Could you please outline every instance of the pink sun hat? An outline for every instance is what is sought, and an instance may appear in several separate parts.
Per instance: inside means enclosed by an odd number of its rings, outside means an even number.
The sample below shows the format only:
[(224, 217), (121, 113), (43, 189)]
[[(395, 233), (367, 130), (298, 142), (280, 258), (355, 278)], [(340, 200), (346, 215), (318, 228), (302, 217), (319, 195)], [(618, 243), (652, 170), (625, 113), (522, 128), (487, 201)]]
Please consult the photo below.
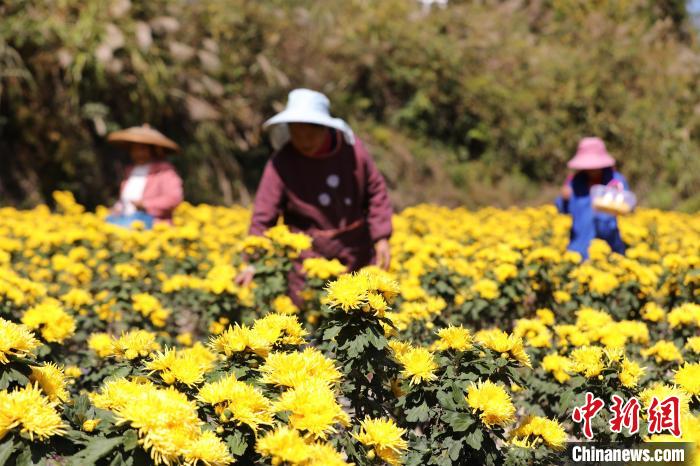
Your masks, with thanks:
[(615, 160), (607, 151), (604, 143), (602, 139), (595, 137), (586, 137), (580, 141), (575, 155), (567, 164), (568, 168), (575, 170), (589, 170), (606, 168), (615, 166)]

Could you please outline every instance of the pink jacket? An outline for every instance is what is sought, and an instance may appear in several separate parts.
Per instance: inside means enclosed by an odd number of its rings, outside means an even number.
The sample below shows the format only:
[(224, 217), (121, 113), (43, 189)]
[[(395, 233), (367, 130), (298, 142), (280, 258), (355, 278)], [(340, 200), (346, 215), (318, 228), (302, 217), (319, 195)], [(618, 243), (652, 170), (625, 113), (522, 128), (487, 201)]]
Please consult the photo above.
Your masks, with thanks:
[[(151, 163), (143, 195), (142, 202), (145, 208), (146, 212), (154, 217), (156, 221), (162, 221), (171, 222), (173, 210), (183, 201), (183, 193), (182, 180), (176, 171), (173, 165), (165, 161), (160, 161)], [(120, 196), (127, 180), (131, 173), (133, 166), (129, 166), (126, 171), (124, 180), (122, 180), (120, 188)], [(118, 202), (114, 207), (121, 208), (121, 202)]]

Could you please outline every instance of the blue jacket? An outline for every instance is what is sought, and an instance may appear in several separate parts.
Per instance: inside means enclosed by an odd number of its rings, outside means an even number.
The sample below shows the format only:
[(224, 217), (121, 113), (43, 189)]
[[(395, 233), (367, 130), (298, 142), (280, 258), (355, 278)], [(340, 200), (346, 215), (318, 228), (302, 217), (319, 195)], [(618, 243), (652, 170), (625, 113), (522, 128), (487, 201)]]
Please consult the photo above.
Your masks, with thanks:
[[(561, 213), (571, 214), (573, 220), (568, 249), (580, 253), (584, 259), (588, 259), (588, 249), (592, 239), (597, 238), (605, 240), (614, 252), (624, 254), (626, 247), (620, 235), (616, 217), (612, 215), (599, 212), (593, 210), (586, 172), (579, 172), (567, 183), (572, 189), (572, 194), (569, 200), (565, 200), (560, 197), (556, 199), (557, 210)], [(610, 168), (604, 170), (602, 184), (606, 185), (614, 180), (623, 184), (624, 188), (628, 190), (628, 184), (624, 176)]]

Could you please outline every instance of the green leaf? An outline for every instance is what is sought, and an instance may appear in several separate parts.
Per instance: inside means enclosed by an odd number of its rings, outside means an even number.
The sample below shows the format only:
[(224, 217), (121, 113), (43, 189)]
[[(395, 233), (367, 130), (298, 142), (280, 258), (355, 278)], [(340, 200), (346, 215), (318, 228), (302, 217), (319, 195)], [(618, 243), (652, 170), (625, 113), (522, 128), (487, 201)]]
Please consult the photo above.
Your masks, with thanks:
[(236, 431), (235, 433), (226, 437), (226, 442), (230, 450), (231, 454), (235, 456), (239, 456), (243, 455), (248, 447), (248, 443), (241, 431)]
[(361, 335), (354, 339), (350, 341), (342, 347), (347, 351), (348, 357), (353, 359), (356, 358), (362, 354), (364, 350), (368, 345), (367, 338), (365, 335)]
[(21, 385), (25, 385), (29, 384), (29, 380), (27, 376), (13, 367), (9, 367), (7, 372), (10, 382), (16, 381)]
[(464, 393), (460, 387), (456, 384), (453, 384), (452, 389), (452, 397), (453, 401), (457, 407), (458, 407), (465, 404), (465, 397)]
[(73, 464), (89, 465), (93, 465), (99, 460), (105, 457), (125, 440), (121, 437), (106, 438), (104, 437), (98, 437), (91, 440), (84, 449), (75, 454), (71, 459), (75, 461)]
[(110, 379), (114, 379), (121, 378), (128, 376), (131, 372), (131, 367), (129, 366), (122, 366), (113, 371), (110, 375)]
[(457, 441), (451, 441), (448, 447), (447, 451), (449, 456), (452, 461), (457, 461), (459, 457), (462, 447), (462, 443)]
[(451, 410), (455, 410), (457, 407), (457, 405), (453, 399), (452, 392), (446, 393), (448, 392), (439, 391), (436, 396), (441, 406), (447, 409)]
[(0, 444), (0, 464), (7, 464), (8, 459), (14, 451), (16, 446), (13, 441), (14, 440), (10, 439)]
[(134, 462), (134, 460), (133, 456), (127, 456), (126, 459), (125, 459), (123, 454), (119, 453), (119, 454), (115, 455), (114, 459), (111, 462), (109, 466), (132, 466)]
[(571, 388), (575, 389), (580, 387), (584, 385), (586, 381), (585, 377), (581, 376), (576, 376), (572, 378), (571, 378), (569, 383), (570, 383)]
[(456, 432), (461, 432), (465, 431), (471, 427), (474, 423), (474, 419), (468, 414), (454, 411), (447, 411), (443, 416), (443, 420), (448, 423), (452, 429)]
[(65, 439), (69, 440), (74, 443), (83, 444), (87, 443), (90, 439), (89, 435), (81, 431), (73, 429), (69, 429), (61, 436)]
[(465, 438), (467, 444), (475, 450), (480, 450), (483, 439), (483, 433), (481, 429), (477, 429)]
[(334, 326), (327, 329), (323, 332), (323, 340), (331, 340), (335, 338), (340, 332), (342, 330), (342, 326)]
[(3, 373), (0, 377), (0, 390), (5, 390), (9, 387), (10, 379), (9, 371), (5, 370), (1, 372)]
[(406, 420), (409, 422), (424, 422), (428, 420), (430, 411), (428, 404), (424, 402), (418, 406), (411, 408), (406, 410)]
[(386, 337), (382, 334), (377, 333), (374, 329), (368, 329), (366, 333), (367, 340), (375, 349), (379, 350), (383, 350), (387, 346), (387, 342)]
[(17, 457), (16, 461), (15, 466), (35, 466), (32, 460), (32, 456), (31, 451), (29, 446), (26, 446), (20, 453)]
[(567, 390), (561, 395), (559, 403), (560, 413), (558, 414), (562, 415), (572, 406), (573, 398), (575, 397), (575, 393), (571, 390)]
[(124, 451), (130, 451), (138, 446), (138, 437), (137, 433), (134, 429), (130, 429), (126, 431), (123, 437), (124, 445)]

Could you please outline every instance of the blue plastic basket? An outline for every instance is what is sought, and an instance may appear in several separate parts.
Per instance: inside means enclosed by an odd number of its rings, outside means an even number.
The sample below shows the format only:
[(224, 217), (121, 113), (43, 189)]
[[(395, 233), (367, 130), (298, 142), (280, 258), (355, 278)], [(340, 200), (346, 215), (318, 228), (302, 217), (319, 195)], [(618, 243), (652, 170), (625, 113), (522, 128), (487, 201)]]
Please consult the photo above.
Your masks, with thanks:
[(117, 225), (126, 228), (132, 228), (132, 223), (138, 221), (144, 223), (144, 229), (149, 230), (153, 228), (154, 217), (144, 212), (137, 212), (129, 215), (111, 215), (106, 218), (106, 221), (111, 224)]

